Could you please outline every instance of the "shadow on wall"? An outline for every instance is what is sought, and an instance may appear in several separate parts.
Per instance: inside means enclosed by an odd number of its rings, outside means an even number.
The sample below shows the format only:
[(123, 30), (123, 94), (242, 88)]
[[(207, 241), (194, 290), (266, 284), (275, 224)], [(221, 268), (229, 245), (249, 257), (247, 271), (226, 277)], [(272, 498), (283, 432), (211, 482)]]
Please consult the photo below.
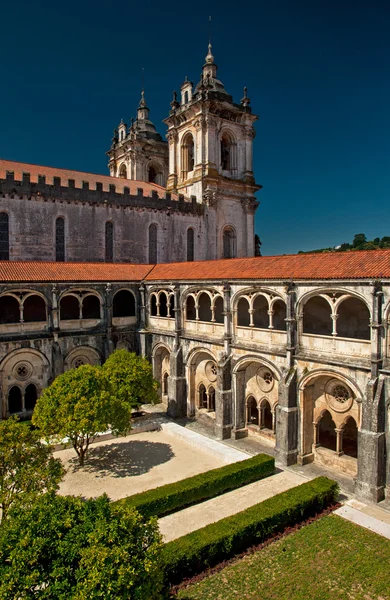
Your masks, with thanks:
[(165, 443), (133, 440), (126, 442), (100, 446), (91, 446), (88, 453), (84, 467), (79, 466), (77, 456), (70, 461), (70, 467), (73, 472), (81, 470), (85, 472), (94, 473), (98, 478), (108, 476), (121, 478), (120, 477), (138, 476), (147, 473), (154, 467), (167, 462), (175, 456), (170, 445)]

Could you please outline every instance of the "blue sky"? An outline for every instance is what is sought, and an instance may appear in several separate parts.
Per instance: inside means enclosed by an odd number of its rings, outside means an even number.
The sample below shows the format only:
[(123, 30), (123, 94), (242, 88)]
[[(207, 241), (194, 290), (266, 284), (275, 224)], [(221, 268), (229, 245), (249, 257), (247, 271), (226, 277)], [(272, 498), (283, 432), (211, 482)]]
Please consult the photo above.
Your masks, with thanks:
[(163, 119), (168, 113), (173, 89), (179, 89), (186, 75), (197, 83), (208, 43), (208, 15), (212, 14), (212, 44), (220, 77), (237, 102), (246, 84), (254, 112), (259, 115), (254, 156), (255, 176), (264, 187), (257, 195), (261, 203), (256, 218), (256, 230), (263, 242), (263, 254), (291, 253), (350, 241), (355, 233), (364, 232), (370, 238), (390, 234), (390, 3), (385, 0), (274, 0), (266, 2), (200, 1), (193, 4), (149, 1), (108, 3), (101, 0), (57, 3), (41, 0), (38, 4), (24, 1), (2, 5), (0, 124), (0, 157), (9, 159), (107, 174), (107, 152), (114, 128), (122, 117), (128, 121), (136, 112), (141, 86), (141, 71), (144, 67), (146, 94), (152, 118), (160, 132), (164, 133)]

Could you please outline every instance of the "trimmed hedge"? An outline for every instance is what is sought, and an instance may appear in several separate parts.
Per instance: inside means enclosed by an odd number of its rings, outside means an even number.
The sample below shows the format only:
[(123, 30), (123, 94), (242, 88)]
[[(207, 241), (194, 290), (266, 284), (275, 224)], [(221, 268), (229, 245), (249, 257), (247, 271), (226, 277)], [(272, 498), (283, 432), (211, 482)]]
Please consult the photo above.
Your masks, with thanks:
[(319, 477), (311, 481), (298, 486), (264, 501), (237, 514), (223, 519), (170, 542), (163, 547), (163, 557), (167, 581), (172, 584), (176, 584), (243, 551), (252, 545), (261, 543), (272, 534), (314, 515), (336, 501), (338, 496), (338, 483), (325, 477)]
[(216, 469), (176, 482), (155, 488), (114, 502), (117, 505), (124, 505), (135, 508), (145, 517), (155, 516), (160, 517), (186, 507), (214, 497), (226, 492), (274, 474), (274, 458), (264, 454), (260, 454), (251, 458)]

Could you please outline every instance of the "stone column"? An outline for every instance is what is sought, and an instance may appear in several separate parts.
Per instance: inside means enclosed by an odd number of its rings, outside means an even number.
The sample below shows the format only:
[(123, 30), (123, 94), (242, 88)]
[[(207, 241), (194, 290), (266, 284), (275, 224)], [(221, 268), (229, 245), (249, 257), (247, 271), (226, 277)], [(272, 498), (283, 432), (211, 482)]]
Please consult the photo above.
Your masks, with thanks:
[(287, 283), (285, 288), (287, 293), (286, 322), (286, 336), (287, 340), (286, 351), (286, 368), (289, 369), (294, 365), (295, 356), (297, 344), (297, 324), (295, 307), (296, 305), (296, 300), (295, 285), (292, 281)]
[(355, 492), (361, 499), (372, 502), (378, 502), (384, 499), (386, 468), (385, 401), (384, 384), (386, 379), (382, 374), (378, 377), (369, 379), (366, 390), (366, 397), (362, 402), (362, 415), (361, 428), (358, 434), (358, 472), (355, 484)]
[(141, 356), (145, 357), (148, 354), (147, 349), (147, 334), (146, 321), (147, 317), (146, 312), (146, 291), (145, 287), (142, 282), (139, 288), (140, 295), (139, 296), (140, 299), (138, 311), (139, 317), (139, 329), (138, 327), (140, 350)]
[(298, 417), (297, 394), (296, 367), (291, 367), (289, 370), (285, 369), (283, 374), (279, 383), (278, 404), (276, 408), (276, 456), (277, 460), (281, 465), (288, 466), (296, 463), (298, 452)]
[(51, 308), (49, 312), (49, 328), (52, 329), (53, 335), (51, 369), (51, 374), (49, 380), (53, 381), (56, 377), (64, 372), (64, 361), (60, 345), (59, 344), (59, 332), (60, 316), (59, 311), (58, 290), (57, 285), (54, 284), (51, 289), (52, 298), (51, 303)]
[(174, 348), (170, 355), (170, 375), (168, 381), (168, 403), (167, 414), (174, 418), (183, 417), (187, 415), (187, 385), (185, 373), (185, 366), (183, 358), (183, 350), (181, 345), (182, 323), (181, 297), (180, 292), (180, 288), (177, 284), (174, 289), (175, 307), (174, 305), (175, 325), (175, 337)]
[(177, 147), (178, 137), (177, 132), (173, 130), (168, 132), (167, 136), (169, 147), (169, 169), (170, 171), (167, 182), (167, 187), (168, 191), (173, 191), (177, 189), (177, 173), (178, 169), (177, 158)]
[(382, 337), (384, 337), (384, 328), (382, 322), (382, 313), (383, 293), (381, 284), (379, 281), (375, 281), (373, 285), (372, 296), (372, 316), (370, 328), (371, 332), (371, 378), (378, 377), (379, 371), (382, 367), (383, 360), (382, 351)]
[(112, 338), (112, 287), (110, 283), (107, 283), (105, 287), (105, 301), (103, 315), (103, 321), (102, 326), (106, 331), (106, 335), (105, 360), (114, 350), (114, 344)]
[(232, 378), (233, 409), (233, 424), (232, 437), (235, 439), (240, 439), (248, 436), (248, 431), (246, 427), (245, 400), (245, 370), (234, 372)]
[(232, 421), (232, 391), (231, 387), (232, 381), (231, 371), (232, 367), (231, 362), (231, 355), (227, 356), (224, 354), (217, 363), (217, 373), (216, 400), (216, 411), (215, 434), (217, 438), (221, 440), (230, 438), (233, 426)]
[(335, 429), (336, 437), (336, 452), (340, 457), (343, 453), (343, 451), (342, 438), (343, 430), (338, 428)]

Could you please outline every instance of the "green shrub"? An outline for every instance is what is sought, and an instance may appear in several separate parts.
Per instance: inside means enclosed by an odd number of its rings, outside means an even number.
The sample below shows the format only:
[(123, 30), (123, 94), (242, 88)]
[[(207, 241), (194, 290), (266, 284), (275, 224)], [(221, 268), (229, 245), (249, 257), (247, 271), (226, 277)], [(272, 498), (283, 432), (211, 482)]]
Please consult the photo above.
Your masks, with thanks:
[(156, 488), (119, 500), (115, 504), (136, 508), (144, 517), (156, 516), (160, 517), (188, 506), (216, 496), (273, 474), (274, 470), (274, 458), (264, 454), (260, 454), (251, 458), (197, 475), (183, 480)]
[(163, 550), (163, 557), (165, 565), (166, 576), (169, 583), (177, 583), (243, 551), (252, 545), (260, 543), (272, 534), (279, 531), (321, 511), (336, 500), (338, 495), (338, 484), (325, 477), (318, 477), (312, 481), (305, 483), (273, 497), (230, 517), (225, 518), (166, 544)]

